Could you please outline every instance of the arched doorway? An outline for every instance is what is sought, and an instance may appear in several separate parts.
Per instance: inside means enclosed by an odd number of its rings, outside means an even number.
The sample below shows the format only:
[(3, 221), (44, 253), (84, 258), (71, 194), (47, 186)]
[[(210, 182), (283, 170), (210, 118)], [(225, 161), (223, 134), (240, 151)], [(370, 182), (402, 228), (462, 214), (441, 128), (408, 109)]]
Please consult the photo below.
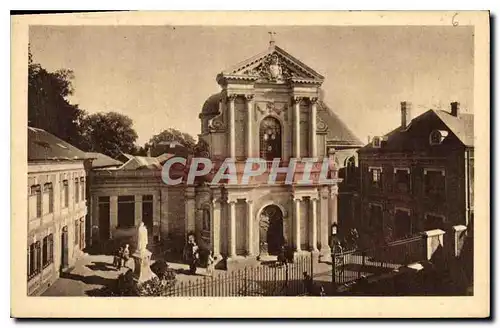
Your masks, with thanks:
[(280, 208), (275, 205), (268, 205), (261, 212), (259, 220), (260, 232), (259, 237), (260, 251), (260, 255), (278, 255), (285, 241), (283, 229), (283, 214)]
[(279, 120), (273, 117), (269, 116), (262, 120), (259, 131), (260, 145), (260, 157), (267, 161), (271, 161), (275, 158), (282, 158), (282, 143), (281, 126)]

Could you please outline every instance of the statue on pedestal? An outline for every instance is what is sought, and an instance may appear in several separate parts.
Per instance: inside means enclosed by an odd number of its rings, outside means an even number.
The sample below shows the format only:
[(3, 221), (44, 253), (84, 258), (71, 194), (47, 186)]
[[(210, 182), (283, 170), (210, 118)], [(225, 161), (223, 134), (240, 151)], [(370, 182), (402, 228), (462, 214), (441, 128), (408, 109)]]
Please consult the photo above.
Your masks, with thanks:
[(138, 283), (143, 283), (157, 276), (151, 271), (150, 265), (151, 251), (147, 250), (148, 238), (148, 233), (146, 228), (143, 222), (141, 222), (138, 229), (137, 234), (137, 246), (135, 251), (133, 255), (134, 261), (134, 274)]
[(141, 222), (138, 228), (137, 237), (137, 245), (136, 250), (141, 253), (142, 253), (147, 250), (148, 238), (148, 234), (147, 229), (143, 222)]

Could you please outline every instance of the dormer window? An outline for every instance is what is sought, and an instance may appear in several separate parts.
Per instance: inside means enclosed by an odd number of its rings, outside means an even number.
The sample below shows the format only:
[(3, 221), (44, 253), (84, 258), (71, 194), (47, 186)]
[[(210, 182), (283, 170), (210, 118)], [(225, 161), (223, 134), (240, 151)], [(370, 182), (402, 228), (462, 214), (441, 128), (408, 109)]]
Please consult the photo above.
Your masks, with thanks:
[(372, 141), (372, 144), (373, 148), (381, 148), (381, 138), (379, 137), (374, 137)]
[(448, 134), (448, 131), (440, 130), (435, 130), (431, 132), (429, 138), (430, 145), (437, 145), (441, 144)]

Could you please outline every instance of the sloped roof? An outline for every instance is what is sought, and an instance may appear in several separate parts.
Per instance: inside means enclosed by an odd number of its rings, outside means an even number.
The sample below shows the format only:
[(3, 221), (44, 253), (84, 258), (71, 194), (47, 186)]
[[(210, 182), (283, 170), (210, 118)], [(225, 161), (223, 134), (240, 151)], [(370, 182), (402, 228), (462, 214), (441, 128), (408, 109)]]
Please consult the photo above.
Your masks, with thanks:
[[(429, 127), (431, 120), (437, 120), (438, 122), (442, 122), (451, 133), (466, 147), (474, 147), (474, 133), (473, 129), (474, 123), (474, 115), (466, 113), (459, 113), (458, 116), (454, 116), (448, 111), (430, 109), (411, 120), (406, 129), (404, 129), (400, 126), (383, 136), (384, 141), (382, 149), (385, 150), (415, 150), (424, 146), (427, 147), (428, 143), (428, 137), (424, 136), (423, 140), (425, 140), (424, 144), (419, 144), (417, 140), (412, 140), (406, 132), (419, 123), (424, 122)], [(381, 150), (378, 148), (374, 148), (371, 142), (360, 149), (360, 151), (370, 151)]]
[(441, 110), (433, 110), (434, 112), (460, 141), (467, 147), (474, 147), (474, 115), (469, 113), (459, 113), (458, 116), (454, 116), (449, 112)]
[(32, 127), (28, 127), (28, 161), (43, 160), (83, 160), (87, 158), (85, 153), (79, 149), (42, 129)]
[(158, 159), (154, 157), (134, 156), (130, 159), (119, 168), (121, 170), (128, 170), (149, 169), (160, 169), (163, 167), (162, 166)]
[(92, 164), (92, 168), (100, 168), (116, 166), (121, 166), (123, 163), (120, 161), (114, 159), (104, 154), (96, 152), (87, 152), (86, 154), (87, 158), (92, 159), (93, 159)]
[(167, 142), (159, 142), (161, 143), (152, 148), (151, 153), (150, 155), (153, 157), (157, 157), (162, 155), (166, 153), (175, 155), (175, 156), (187, 158), (190, 152), (190, 150), (179, 142), (177, 141), (171, 141)]
[(341, 146), (351, 146), (360, 147), (364, 145), (361, 141), (347, 126), (323, 101), (319, 101), (317, 113), (324, 121), (328, 127), (327, 134), (327, 141), (329, 144)]

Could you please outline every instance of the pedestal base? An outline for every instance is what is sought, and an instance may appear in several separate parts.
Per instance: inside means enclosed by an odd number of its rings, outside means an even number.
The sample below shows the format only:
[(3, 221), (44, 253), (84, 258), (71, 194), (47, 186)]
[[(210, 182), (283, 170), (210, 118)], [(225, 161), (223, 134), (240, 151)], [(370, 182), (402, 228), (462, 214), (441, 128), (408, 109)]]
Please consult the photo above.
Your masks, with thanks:
[(157, 277), (151, 270), (150, 265), (151, 251), (145, 250), (141, 252), (137, 251), (131, 256), (134, 260), (134, 276), (137, 283), (140, 284), (147, 281)]
[(245, 267), (253, 267), (258, 265), (259, 263), (256, 258), (255, 256), (237, 256), (235, 257), (230, 257), (226, 259), (226, 267), (227, 271), (233, 271), (242, 269)]
[(322, 262), (326, 262), (331, 263), (332, 259), (331, 254), (331, 250), (329, 249), (325, 249), (327, 250), (321, 250), (319, 254), (319, 261)]

